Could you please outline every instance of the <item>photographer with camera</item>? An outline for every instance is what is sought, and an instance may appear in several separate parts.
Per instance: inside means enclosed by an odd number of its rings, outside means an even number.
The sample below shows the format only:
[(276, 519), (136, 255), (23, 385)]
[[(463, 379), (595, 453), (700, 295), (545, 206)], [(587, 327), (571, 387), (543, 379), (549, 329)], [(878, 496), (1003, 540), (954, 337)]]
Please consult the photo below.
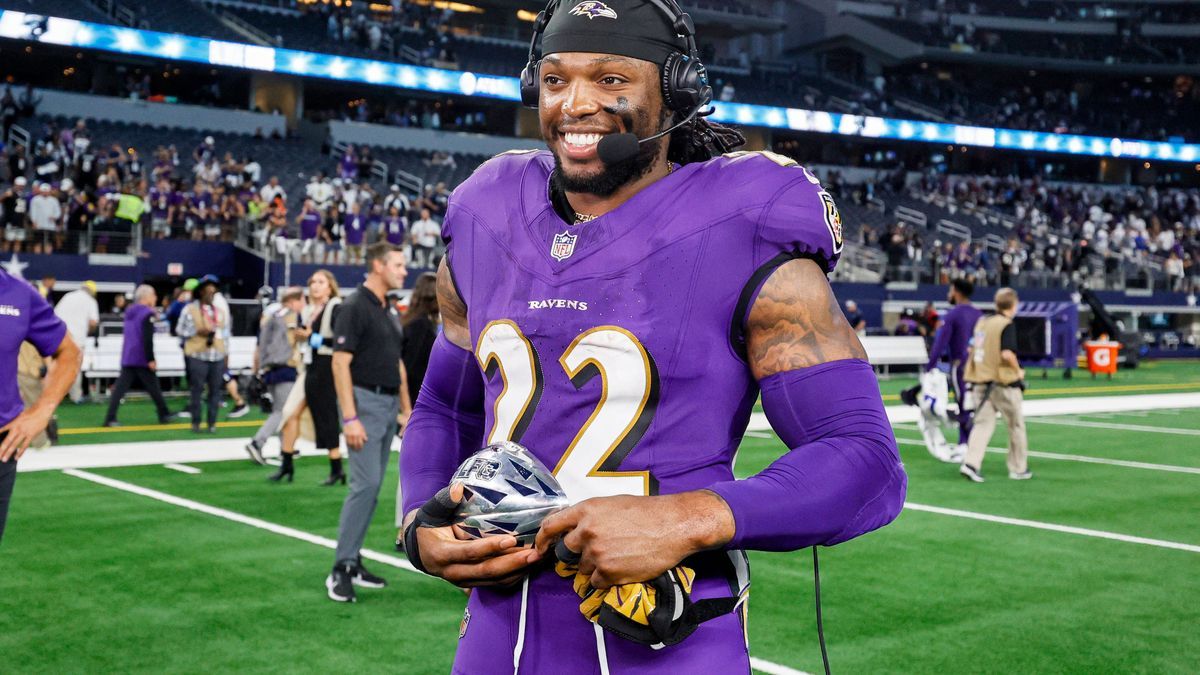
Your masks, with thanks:
[(973, 482), (983, 482), (982, 461), (995, 429), (997, 412), (1003, 415), (1009, 428), (1009, 440), (1007, 462), (1010, 479), (1024, 480), (1032, 477), (1027, 461), (1028, 447), (1023, 412), (1024, 371), (1018, 362), (1016, 328), (1013, 322), (1018, 303), (1018, 296), (1012, 288), (1001, 288), (995, 295), (996, 313), (981, 319), (975, 324), (974, 335), (964, 378), (971, 387), (972, 399), (977, 402), (966, 455), (959, 473)]
[(186, 369), (191, 395), (189, 410), (191, 414), (193, 433), (200, 433), (201, 398), (206, 386), (208, 404), (206, 433), (214, 433), (223, 389), (222, 377), (228, 352), (225, 340), (228, 312), (214, 304), (218, 280), (214, 275), (206, 275), (200, 279), (195, 292), (195, 299), (182, 312), (176, 334), (183, 339)]
[(254, 461), (262, 466), (266, 464), (262, 451), (263, 446), (270, 437), (279, 431), (284, 421), (284, 406), (298, 377), (298, 363), (297, 354), (300, 337), (300, 315), (305, 306), (302, 288), (294, 287), (286, 290), (281, 297), (279, 307), (271, 309), (261, 321), (258, 344), (254, 356), (254, 370), (261, 378), (272, 399), (271, 414), (245, 448)]

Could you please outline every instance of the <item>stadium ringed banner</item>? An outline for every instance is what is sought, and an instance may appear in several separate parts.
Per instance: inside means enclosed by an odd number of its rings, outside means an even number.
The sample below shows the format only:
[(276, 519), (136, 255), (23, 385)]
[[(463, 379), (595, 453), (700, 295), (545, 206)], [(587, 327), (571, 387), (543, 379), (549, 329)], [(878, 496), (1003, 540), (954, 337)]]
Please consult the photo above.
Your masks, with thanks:
[[(6, 10), (0, 13), (0, 37), (4, 38), (197, 63), (466, 96), (520, 101), (518, 79), (351, 57), (230, 42)], [(1200, 162), (1200, 144), (1177, 143), (980, 127), (729, 102), (715, 102), (713, 119), (725, 123), (835, 135), (1103, 157), (1180, 162)]]

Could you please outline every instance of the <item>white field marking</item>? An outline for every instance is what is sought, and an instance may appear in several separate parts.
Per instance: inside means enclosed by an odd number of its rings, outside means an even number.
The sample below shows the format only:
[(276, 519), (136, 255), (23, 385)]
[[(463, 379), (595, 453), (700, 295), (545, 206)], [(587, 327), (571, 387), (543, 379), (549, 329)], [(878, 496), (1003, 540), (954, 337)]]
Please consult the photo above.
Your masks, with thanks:
[[(248, 438), (228, 439), (191, 439), (176, 441), (133, 442), (56, 446), (44, 450), (28, 451), (17, 466), (20, 472), (56, 470), (71, 468), (97, 468), (158, 465), (169, 463), (197, 464), (205, 462), (239, 460), (251, 461), (244, 448)], [(306, 454), (325, 455), (324, 450), (318, 450), (311, 442), (300, 439), (296, 448)], [(278, 454), (279, 441), (272, 437), (262, 449), (268, 454)], [(391, 451), (399, 452), (400, 440), (394, 437)], [(348, 452), (343, 445), (343, 457)]]
[(809, 673), (784, 666), (751, 656), (750, 659), (750, 664), (753, 669), (771, 675), (810, 675)]
[(163, 465), (165, 468), (191, 475), (201, 474), (203, 470), (182, 464), (174, 463), (168, 463)]
[[(227, 510), (85, 471), (67, 468), (62, 473), (112, 488), (151, 498), (162, 502), (253, 527), (334, 550), (337, 544), (335, 540)], [(361, 554), (363, 558), (425, 576), (403, 558), (363, 548)], [(751, 656), (751, 664), (754, 669), (772, 675), (807, 675), (811, 674)]]
[(769, 432), (761, 431), (751, 431), (749, 430), (745, 432), (746, 437), (747, 436), (766, 439), (767, 438), (773, 438), (774, 434)]
[[(224, 509), (205, 504), (85, 471), (73, 469), (66, 469), (62, 473), (95, 483), (209, 515), (239, 523), (335, 550), (337, 545), (335, 540)], [(364, 558), (413, 572), (418, 571), (405, 559), (363, 548), (361, 552)]]
[[(1063, 398), (1025, 400), (1023, 406), (1025, 418), (1061, 415), (1078, 415), (1094, 413), (1113, 413), (1142, 410), (1156, 411), (1161, 409), (1200, 408), (1200, 392), (1171, 394), (1155, 394), (1124, 396), (1083, 396)], [(886, 412), (891, 423), (915, 423), (921, 413), (916, 406), (895, 405), (886, 407)], [(747, 429), (755, 431), (770, 431), (770, 425), (762, 412), (753, 412)]]
[[(1121, 467), (1200, 475), (1200, 468), (1129, 461), (1078, 455), (1028, 451), (1029, 456), (1047, 459), (1108, 465)], [(925, 447), (924, 441), (911, 439), (897, 438), (898, 443)], [(999, 447), (987, 447), (988, 452), (1000, 454), (1007, 454), (1007, 449)]]
[(1191, 436), (1200, 436), (1200, 430), (1194, 429), (1184, 429), (1165, 427), (1104, 422), (1093, 422), (1075, 419), (1053, 419), (1039, 418), (1028, 421), (1044, 424), (1075, 427), (1096, 428), (1115, 430), (1158, 433)]
[(905, 502), (904, 509), (920, 511), (943, 515), (1032, 528), (1091, 537), (1178, 550), (1200, 554), (1200, 546), (1170, 541), (1121, 534), (1098, 530), (1000, 516)]

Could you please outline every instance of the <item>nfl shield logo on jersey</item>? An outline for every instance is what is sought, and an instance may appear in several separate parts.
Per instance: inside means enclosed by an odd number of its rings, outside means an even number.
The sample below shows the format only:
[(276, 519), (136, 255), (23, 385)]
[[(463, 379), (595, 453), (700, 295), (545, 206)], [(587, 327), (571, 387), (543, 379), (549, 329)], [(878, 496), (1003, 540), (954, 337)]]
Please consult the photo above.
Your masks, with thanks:
[(551, 256), (557, 260), (562, 261), (568, 258), (573, 254), (578, 235), (573, 235), (568, 232), (565, 232), (555, 235), (551, 249)]

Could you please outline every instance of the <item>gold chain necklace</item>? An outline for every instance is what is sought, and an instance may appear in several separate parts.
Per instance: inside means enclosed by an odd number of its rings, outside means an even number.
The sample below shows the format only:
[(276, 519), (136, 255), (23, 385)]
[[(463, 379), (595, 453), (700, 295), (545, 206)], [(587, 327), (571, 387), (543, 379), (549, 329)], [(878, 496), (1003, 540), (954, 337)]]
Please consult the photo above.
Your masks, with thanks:
[[(581, 224), (593, 221), (599, 217), (598, 215), (580, 213), (576, 213), (574, 219), (574, 224)], [(668, 176), (674, 172), (674, 164), (668, 161), (667, 163), (668, 171)]]

